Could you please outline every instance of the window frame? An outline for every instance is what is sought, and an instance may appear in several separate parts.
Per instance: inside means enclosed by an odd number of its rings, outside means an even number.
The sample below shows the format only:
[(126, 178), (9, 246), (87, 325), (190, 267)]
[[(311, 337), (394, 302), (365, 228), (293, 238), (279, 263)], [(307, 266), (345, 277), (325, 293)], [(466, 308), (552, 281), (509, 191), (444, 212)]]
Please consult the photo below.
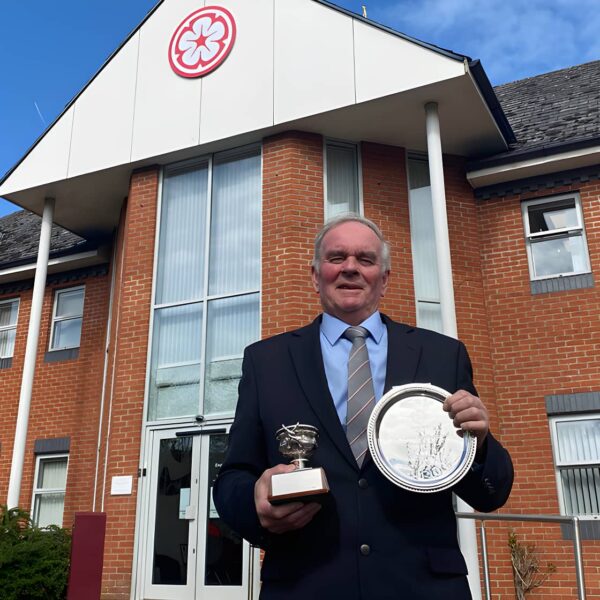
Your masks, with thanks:
[[(549, 418), (552, 451), (556, 482), (560, 513), (562, 515), (568, 515), (563, 490), (563, 484), (561, 478), (561, 470), (566, 469), (570, 469), (600, 467), (600, 459), (596, 462), (586, 462), (582, 461), (570, 462), (559, 461), (559, 449), (558, 445), (559, 439), (558, 428), (558, 424), (564, 422), (586, 421), (593, 420), (600, 421), (600, 413), (586, 413), (584, 414), (569, 415), (565, 414), (553, 416)], [(598, 520), (600, 517), (600, 511), (596, 514), (576, 514), (580, 519), (591, 520)]]
[[(344, 148), (353, 149), (355, 153), (355, 157), (357, 173), (357, 190), (358, 206), (355, 212), (360, 215), (364, 215), (363, 193), (362, 160), (361, 147), (359, 143), (333, 138), (323, 137), (323, 181), (324, 203), (324, 220), (326, 221), (336, 215), (330, 214), (328, 196), (328, 146), (335, 146)], [(335, 213), (338, 214), (345, 214), (343, 213)]]
[[(17, 311), (14, 325), (0, 326), (0, 332), (4, 331), (8, 331), (15, 330), (15, 344), (16, 342), (16, 331), (18, 324), (19, 315), (20, 307), (20, 297), (16, 298), (11, 298), (0, 300), (0, 305), (5, 304), (12, 303), (16, 302), (17, 306)], [(9, 356), (4, 356), (0, 355), (0, 360), (6, 359), (13, 358), (14, 354), (14, 344), (13, 346), (13, 353)]]
[[(580, 196), (577, 191), (565, 194), (521, 201), (521, 209), (529, 271), (530, 281), (537, 281), (567, 277), (591, 273), (591, 265), (590, 261)], [(585, 266), (582, 270), (568, 272), (554, 273), (547, 275), (536, 275), (532, 246), (537, 240), (570, 238), (581, 236), (583, 243)], [(574, 200), (577, 219), (577, 226), (556, 229), (548, 232), (531, 233), (528, 208), (532, 206), (545, 204), (559, 203), (566, 200)]]
[[(199, 414), (173, 415), (165, 417), (150, 417), (154, 340), (156, 334), (155, 325), (158, 311), (170, 308), (176, 308), (188, 305), (202, 305), (202, 322), (200, 335), (201, 353), (201, 362), (199, 376), (198, 407), (205, 409), (208, 336), (208, 309), (211, 302), (247, 296), (258, 295), (258, 332), (262, 331), (262, 269), (260, 269), (258, 287), (243, 288), (233, 292), (209, 292), (209, 288), (211, 249), (210, 245), (213, 204), (213, 177), (215, 165), (234, 159), (242, 159), (249, 156), (258, 156), (260, 163), (259, 169), (262, 190), (264, 156), (262, 143), (251, 143), (246, 145), (212, 153), (203, 154), (193, 158), (164, 165), (159, 172), (159, 182), (157, 198), (157, 224), (154, 240), (153, 270), (147, 358), (144, 406), (144, 421), (146, 425), (153, 424), (163, 426), (188, 421), (192, 418), (198, 418)], [(157, 301), (157, 289), (162, 222), (164, 207), (164, 191), (165, 181), (168, 176), (182, 170), (198, 168), (205, 164), (208, 171), (206, 208), (205, 237), (206, 251), (204, 255), (202, 294), (183, 300), (161, 302)], [(208, 422), (232, 421), (235, 411), (235, 407), (230, 411), (216, 412), (200, 416)], [(260, 256), (262, 256), (263, 233), (262, 209), (263, 199), (261, 190), (260, 197)], [(169, 363), (165, 366), (172, 367), (195, 365), (195, 361)], [(243, 349), (239, 354), (227, 355), (227, 359), (243, 359)]]
[[(64, 519), (64, 502), (66, 498), (66, 493), (68, 477), (69, 463), (69, 453), (59, 453), (55, 454), (40, 454), (36, 455), (36, 462), (34, 472), (33, 486), (31, 502), (31, 519), (37, 526), (37, 519), (35, 513), (36, 497), (51, 494), (62, 493), (64, 494), (63, 505), (63, 513), (61, 519), (61, 524), (55, 524), (62, 528), (62, 523)], [(64, 488), (38, 488), (37, 486), (40, 470), (40, 463), (47, 461), (56, 460), (59, 459), (66, 459), (65, 480), (65, 484)]]
[[(83, 320), (85, 301), (85, 285), (75, 286), (57, 289), (54, 291), (54, 295), (50, 335), (48, 351), (53, 352), (77, 348), (80, 348), (81, 344), (81, 335), (83, 331)], [(79, 343), (75, 345), (60, 347), (61, 348), (54, 347), (56, 328), (57, 323), (75, 319), (81, 319), (81, 325)], [(77, 290), (83, 290), (83, 296), (82, 300), (81, 313), (76, 315), (70, 315), (67, 317), (57, 317), (56, 313), (58, 305), (59, 296), (64, 293), (76, 291)]]

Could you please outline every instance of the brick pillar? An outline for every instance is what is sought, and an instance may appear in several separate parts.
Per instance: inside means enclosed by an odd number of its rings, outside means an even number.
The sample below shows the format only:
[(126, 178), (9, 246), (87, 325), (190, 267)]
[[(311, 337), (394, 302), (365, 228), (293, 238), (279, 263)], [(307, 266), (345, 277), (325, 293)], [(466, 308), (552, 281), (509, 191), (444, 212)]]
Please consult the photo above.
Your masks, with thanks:
[[(130, 597), (138, 480), (137, 473), (141, 440), (150, 314), (158, 183), (158, 169), (154, 167), (134, 173), (131, 179), (129, 196), (125, 213), (122, 217), (117, 243), (115, 291), (112, 315), (112, 330), (108, 381), (106, 397), (106, 426), (104, 432), (104, 444), (108, 443), (108, 456), (106, 486), (103, 490), (104, 509), (108, 516), (105, 545), (103, 579), (103, 598), (125, 599)], [(132, 495), (110, 496), (111, 477), (133, 475)]]
[(318, 296), (313, 290), (310, 278), (310, 265), (313, 251), (312, 242), (324, 220), (323, 167), (322, 137), (316, 135), (297, 132), (289, 132), (263, 140), (263, 187), (262, 310), (262, 336), (265, 337), (304, 325), (314, 318), (320, 311)]

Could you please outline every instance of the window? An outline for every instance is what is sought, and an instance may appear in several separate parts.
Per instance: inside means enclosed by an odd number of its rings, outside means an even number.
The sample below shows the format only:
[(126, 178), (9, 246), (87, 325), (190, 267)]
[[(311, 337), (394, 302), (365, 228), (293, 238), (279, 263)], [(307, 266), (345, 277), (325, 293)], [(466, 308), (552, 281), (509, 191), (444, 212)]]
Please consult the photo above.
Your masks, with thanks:
[(532, 281), (553, 277), (573, 275), (591, 272), (584, 229), (580, 198), (578, 194), (569, 194), (550, 198), (527, 201), (522, 203), (522, 208), (530, 274)]
[(433, 224), (433, 211), (428, 162), (425, 158), (411, 156), (408, 160), (409, 201), (411, 240), (417, 320), (417, 326), (437, 331), (442, 333), (442, 323), (435, 238)]
[(561, 514), (588, 516), (600, 516), (600, 416), (592, 415), (565, 417), (556, 417), (551, 420), (551, 428), (554, 456), (561, 509)]
[(54, 455), (49, 457), (40, 456), (36, 457), (36, 466), (34, 484), (32, 510), (32, 516), (34, 523), (40, 527), (45, 527), (49, 525), (55, 525), (62, 526), (66, 485), (68, 455)]
[(52, 323), (50, 350), (60, 350), (79, 347), (81, 334), (85, 287), (80, 287), (57, 290), (55, 294)]
[(230, 152), (165, 168), (163, 180), (154, 302), (148, 414), (148, 420), (153, 420), (202, 414), (206, 417), (233, 415), (244, 347), (259, 338), (261, 257), (261, 158), (259, 146), (236, 152)]
[(360, 190), (359, 157), (358, 148), (356, 144), (334, 141), (325, 141), (325, 218), (328, 219), (336, 215), (349, 212), (360, 213)]
[(8, 300), (0, 301), (0, 361), (12, 358), (14, 351), (19, 304), (19, 299)]

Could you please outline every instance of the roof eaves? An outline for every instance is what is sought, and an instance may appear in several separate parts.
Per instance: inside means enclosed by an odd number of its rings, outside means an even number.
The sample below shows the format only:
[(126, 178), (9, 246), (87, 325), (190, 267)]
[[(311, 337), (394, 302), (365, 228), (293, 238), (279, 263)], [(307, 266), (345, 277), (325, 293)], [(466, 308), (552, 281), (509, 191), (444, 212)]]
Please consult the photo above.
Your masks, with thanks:
[(571, 140), (546, 144), (532, 148), (525, 148), (506, 152), (482, 159), (476, 160), (467, 164), (467, 171), (472, 171), (510, 164), (514, 162), (543, 157), (547, 157), (571, 151), (583, 149), (600, 145), (600, 136), (596, 136), (585, 139)]
[(492, 115), (504, 137), (507, 144), (516, 143), (516, 137), (512, 128), (497, 97), (493, 87), (487, 76), (479, 59), (469, 60), (468, 65), (473, 77), (481, 92), (487, 105), (491, 111)]

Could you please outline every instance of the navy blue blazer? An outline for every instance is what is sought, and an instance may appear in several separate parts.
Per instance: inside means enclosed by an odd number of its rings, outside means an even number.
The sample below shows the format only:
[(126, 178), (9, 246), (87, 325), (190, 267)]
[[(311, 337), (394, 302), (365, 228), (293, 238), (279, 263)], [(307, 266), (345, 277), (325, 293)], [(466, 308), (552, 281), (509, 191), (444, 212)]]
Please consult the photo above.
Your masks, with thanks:
[[(360, 470), (354, 459), (328, 389), (319, 342), (320, 316), (311, 325), (252, 344), (246, 349), (235, 420), (231, 428), (228, 453), (213, 490), (216, 507), (222, 519), (247, 540), (266, 549), (262, 570), (261, 599), (315, 600), (336, 597), (348, 600), (423, 599), (468, 599), (467, 568), (457, 542), (457, 527), (452, 502), (452, 490), (478, 511), (492, 511), (506, 503), (512, 485), (513, 471), (510, 456), (490, 433), (473, 469), (452, 489), (428, 495), (404, 491), (384, 478), (368, 455)], [(301, 530), (279, 535), (269, 533), (260, 526), (253, 498), (255, 482), (265, 469), (286, 461), (279, 453), (275, 433), (280, 427), (298, 422), (315, 425), (320, 431), (319, 446), (311, 460), (312, 466), (324, 467), (330, 487), (330, 496), (312, 522)], [(389, 332), (385, 391), (393, 386), (414, 382), (431, 383), (452, 392), (462, 388), (475, 394), (470, 360), (462, 342), (433, 332), (403, 325), (381, 316)]]

